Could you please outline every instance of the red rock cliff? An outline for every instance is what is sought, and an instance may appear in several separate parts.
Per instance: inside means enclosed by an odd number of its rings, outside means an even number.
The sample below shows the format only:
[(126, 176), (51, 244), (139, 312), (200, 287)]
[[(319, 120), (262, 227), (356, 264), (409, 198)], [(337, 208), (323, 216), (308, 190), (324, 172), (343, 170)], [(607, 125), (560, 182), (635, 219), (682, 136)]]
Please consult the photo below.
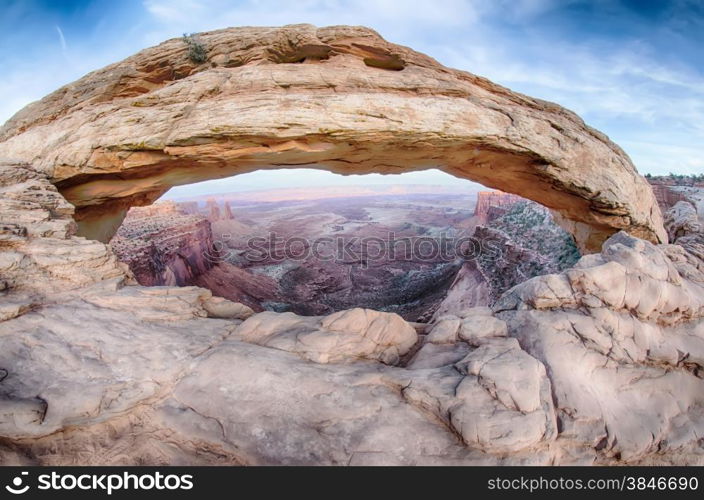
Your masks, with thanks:
[(665, 212), (679, 201), (686, 201), (687, 197), (681, 192), (680, 192), (670, 188), (676, 184), (670, 184), (665, 181), (651, 180), (650, 182), (658, 204), (663, 212)]
[(503, 214), (508, 207), (525, 199), (521, 197), (513, 194), (501, 192), (503, 191), (493, 190), (495, 191), (480, 191), (477, 196), (477, 201), (475, 209), (475, 214), (478, 224), (484, 224), (490, 220)]
[(141, 208), (132, 208), (110, 244), (120, 260), (127, 263), (141, 285), (176, 285), (181, 286), (191, 284), (196, 277), (202, 274), (212, 267), (213, 241), (210, 223), (204, 216), (182, 213), (174, 202), (167, 202)]

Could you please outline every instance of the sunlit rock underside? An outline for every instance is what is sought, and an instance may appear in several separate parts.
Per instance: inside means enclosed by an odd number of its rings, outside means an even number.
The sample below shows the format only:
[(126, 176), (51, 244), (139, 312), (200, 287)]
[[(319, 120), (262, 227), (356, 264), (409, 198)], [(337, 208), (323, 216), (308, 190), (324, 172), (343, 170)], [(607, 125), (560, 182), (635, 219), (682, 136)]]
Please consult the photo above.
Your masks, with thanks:
[(596, 251), (607, 237), (621, 229), (654, 242), (665, 242), (661, 215), (649, 185), (636, 171), (626, 154), (604, 135), (586, 125), (577, 115), (555, 104), (521, 95), (469, 73), (446, 68), (427, 56), (383, 40), (375, 31), (361, 27), (295, 25), (281, 28), (231, 28), (198, 35), (207, 52), (207, 61), (195, 64), (188, 56), (188, 45), (181, 39), (170, 40), (88, 75), (20, 111), (0, 129), (0, 156), (28, 162), (47, 176), (76, 208), (80, 234), (107, 242), (130, 206), (149, 204), (171, 187), (263, 168), (314, 165), (343, 174), (394, 173), (438, 167), (454, 175), (532, 199), (560, 213), (583, 249)]

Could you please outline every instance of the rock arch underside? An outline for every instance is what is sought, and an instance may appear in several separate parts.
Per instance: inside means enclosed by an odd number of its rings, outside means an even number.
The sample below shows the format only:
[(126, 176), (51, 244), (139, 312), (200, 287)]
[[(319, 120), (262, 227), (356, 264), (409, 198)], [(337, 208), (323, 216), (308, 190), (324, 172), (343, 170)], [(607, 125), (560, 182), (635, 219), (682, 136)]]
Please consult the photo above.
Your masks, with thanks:
[(449, 173), (530, 198), (558, 212), (583, 248), (596, 251), (607, 237), (621, 229), (654, 242), (663, 242), (662, 220), (651, 190), (622, 150), (574, 114), (556, 105), (520, 95), (469, 73), (448, 69), (427, 56), (385, 41), (374, 32), (365, 28), (296, 26), (270, 29), (240, 28), (201, 34), (199, 39), (208, 50), (208, 60), (197, 65), (188, 58), (188, 45), (181, 39), (171, 40), (82, 78), (22, 110), (0, 130), (0, 156), (22, 159), (45, 173), (75, 207), (80, 234), (107, 241), (130, 205), (150, 204), (172, 186), (232, 175), (261, 168), (315, 165), (340, 173), (395, 173), (438, 166)]
[[(0, 130), (0, 464), (164, 464), (485, 464), (702, 463), (704, 426), (704, 260), (701, 214), (685, 199), (666, 213), (667, 232), (652, 191), (621, 149), (562, 107), (512, 92), (472, 74), (445, 68), (429, 57), (385, 41), (376, 32), (360, 27), (295, 25), (278, 28), (232, 28), (198, 35), (208, 61), (192, 63), (183, 39), (170, 40), (89, 75), (24, 108)], [(550, 208), (587, 254), (570, 270), (531, 279), (507, 291), (491, 308), (471, 308), (440, 317), (426, 327), (409, 323), (394, 314), (354, 308), (318, 318), (271, 312), (256, 313), (196, 287), (140, 287), (105, 244), (130, 206), (150, 204), (172, 186), (259, 169), (311, 165), (341, 173), (395, 172), (438, 167), (454, 175), (533, 199)]]

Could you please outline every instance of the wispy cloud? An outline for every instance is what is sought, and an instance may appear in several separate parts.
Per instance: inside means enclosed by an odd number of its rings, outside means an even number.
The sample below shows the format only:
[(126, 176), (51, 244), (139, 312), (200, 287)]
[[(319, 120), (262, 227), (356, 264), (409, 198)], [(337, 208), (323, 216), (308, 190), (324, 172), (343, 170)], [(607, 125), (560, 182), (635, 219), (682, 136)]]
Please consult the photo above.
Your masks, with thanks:
[[(195, 3), (191, 0), (146, 0), (145, 5), (155, 18), (154, 41), (182, 32), (211, 29), (223, 25), (274, 25), (301, 22), (317, 24), (363, 24), (373, 27), (389, 40), (412, 46), (441, 60), (445, 64), (482, 75), (517, 90), (562, 104), (574, 110), (625, 147), (641, 170), (657, 173), (666, 170), (699, 168), (690, 148), (675, 148), (674, 144), (704, 142), (704, 76), (668, 54), (660, 54), (646, 39), (635, 37), (614, 40), (605, 35), (595, 35), (577, 27), (571, 35), (541, 26), (550, 16), (572, 6), (583, 9), (585, 3), (578, 0), (523, 0), (427, 2), (409, 8), (405, 2), (386, 0), (380, 2), (308, 0), (286, 5), (264, 0), (239, 2), (236, 6), (222, 0), (207, 0)], [(597, 1), (596, 6), (609, 14), (602, 22), (636, 22), (618, 2)], [(659, 142), (638, 141), (639, 131), (646, 135), (659, 134)], [(617, 33), (623, 28), (615, 23), (612, 32)], [(212, 12), (218, 12), (217, 20), (213, 19)], [(673, 144), (671, 149), (657, 147)]]
[[(578, 32), (572, 37), (536, 36), (529, 27), (510, 35), (490, 22), (482, 22), (458, 44), (437, 44), (430, 50), (444, 63), (482, 75), (516, 90), (559, 103), (577, 112), (589, 123), (604, 131), (627, 151), (641, 171), (655, 173), (678, 171), (691, 173), (704, 172), (699, 145), (704, 143), (704, 75), (701, 68), (687, 59), (695, 55), (696, 43), (692, 47), (692, 54), (686, 51), (676, 54), (648, 44), (641, 39), (607, 40)], [(543, 4), (543, 9), (550, 9), (549, 4)]]
[(67, 51), (67, 46), (65, 38), (62, 29), (57, 25), (56, 24), (55, 28), (58, 34), (62, 52), (65, 54)]

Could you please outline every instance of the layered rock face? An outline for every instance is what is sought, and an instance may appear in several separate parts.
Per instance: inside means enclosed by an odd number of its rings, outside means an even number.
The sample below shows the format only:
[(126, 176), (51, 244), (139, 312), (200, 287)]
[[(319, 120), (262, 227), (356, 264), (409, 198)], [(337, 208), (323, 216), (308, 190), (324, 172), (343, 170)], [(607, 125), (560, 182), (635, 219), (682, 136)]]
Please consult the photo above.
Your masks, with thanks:
[(686, 196), (682, 192), (678, 191), (669, 185), (661, 182), (655, 182), (651, 181), (651, 185), (657, 201), (663, 213), (676, 204), (677, 202), (686, 200)]
[(601, 254), (584, 256), (574, 268), (562, 274), (539, 277), (517, 286), (502, 297), (493, 310), (506, 321), (512, 334), (526, 350), (549, 367), (557, 415), (565, 442), (601, 450), (606, 458), (613, 460), (656, 462), (666, 459), (684, 463), (701, 461), (702, 450), (697, 438), (703, 428), (701, 358), (704, 294), (704, 268), (701, 261), (678, 245), (655, 246), (620, 233), (607, 241)]
[(680, 201), (666, 213), (667, 230), (671, 240), (684, 248), (690, 253), (700, 259), (704, 259), (704, 211), (697, 209), (703, 206), (701, 198), (699, 198), (700, 203), (696, 204), (686, 201)]
[[(452, 240), (459, 232), (452, 225), (472, 224), (472, 208), (456, 210), (473, 197), (427, 193), (422, 195), (397, 195), (246, 204), (239, 206), (236, 221), (229, 203), (210, 198), (204, 207), (189, 203), (160, 202), (148, 207), (132, 208), (110, 244), (121, 262), (128, 264), (138, 283), (144, 285), (197, 285), (209, 289), (215, 295), (246, 304), (256, 310), (292, 311), (304, 315), (322, 315), (359, 306), (397, 313), (411, 321), (429, 318), (428, 314), (443, 297), (462, 263), (449, 247), (446, 255), (439, 251), (440, 239)], [(267, 239), (276, 247), (269, 254)]]
[(114, 254), (103, 244), (76, 236), (76, 224), (72, 217), (74, 209), (48, 180), (29, 165), (0, 160), (0, 283), (0, 289), (31, 294), (35, 292), (48, 292), (85, 286), (101, 280), (126, 276), (126, 266), (120, 266)]
[(201, 64), (188, 59), (188, 45), (181, 39), (171, 40), (93, 73), (23, 109), (0, 129), (0, 155), (28, 162), (52, 181), (75, 207), (79, 234), (107, 242), (130, 206), (149, 204), (172, 186), (221, 177), (262, 168), (315, 164), (342, 174), (379, 172), (394, 173), (438, 166), (447, 172), (532, 199), (562, 214), (561, 223), (575, 235), (582, 249), (596, 251), (608, 236), (621, 229), (654, 242), (664, 241), (661, 215), (651, 190), (621, 149), (602, 134), (585, 125), (578, 116), (556, 105), (518, 94), (469, 73), (448, 69), (423, 54), (386, 42), (375, 31), (360, 27), (295, 25), (281, 28), (233, 28), (199, 34), (208, 58)]
[(192, 284), (197, 277), (212, 268), (217, 259), (214, 249), (210, 222), (202, 216), (183, 214), (174, 202), (163, 202), (147, 207), (131, 208), (110, 245), (120, 261), (127, 264), (139, 283), (146, 286), (161, 285), (174, 285), (179, 286)]
[(497, 218), (505, 213), (508, 208), (514, 204), (524, 200), (522, 197), (499, 191), (480, 191), (477, 195), (477, 201), (475, 209), (475, 215), (478, 224), (485, 224), (490, 220)]
[(576, 263), (580, 255), (570, 235), (558, 226), (548, 210), (532, 202), (524, 201), (515, 204), (499, 217), (489, 222), (486, 227), (478, 226), (473, 235), (482, 243), (482, 247), (489, 249), (478, 256), (478, 263), (484, 277), (489, 282), (492, 292), (491, 303), (510, 288), (535, 276), (563, 271)]
[(686, 202), (693, 205), (701, 219), (704, 212), (704, 182), (696, 178), (683, 176), (679, 177), (675, 176), (657, 177), (648, 176), (648, 181), (651, 185), (657, 201), (663, 213), (667, 212), (681, 201)]
[[(259, 311), (264, 310), (261, 303), (279, 298), (279, 284), (265, 276), (258, 276), (224, 261), (214, 241), (210, 219), (203, 216), (197, 202), (160, 202), (146, 207), (132, 207), (109, 245), (121, 263), (125, 263), (138, 283), (145, 286), (173, 285), (178, 286), (197, 285), (212, 291), (214, 295), (230, 299)], [(206, 212), (212, 217), (218, 205), (214, 202), (206, 207)], [(221, 218), (219, 208), (215, 217), (218, 222)]]
[(472, 236), (472, 251), (458, 273), (447, 294), (434, 311), (435, 318), (451, 313), (457, 313), (469, 307), (491, 305), (509, 289), (535, 276), (563, 271), (576, 263), (580, 255), (570, 235), (556, 225), (549, 211), (544, 207), (530, 201), (493, 192), (490, 198), (478, 199), (476, 213), (486, 220), (486, 225), (477, 225)]
[[(258, 310), (289, 311), (302, 315), (323, 315), (342, 310), (359, 307), (397, 313), (409, 321), (428, 320), (428, 314), (443, 298), (461, 265), (461, 260), (454, 247), (466, 226), (473, 227), (472, 195), (441, 193), (428, 188), (425, 193), (402, 194), (395, 187), (374, 191), (364, 196), (346, 196), (342, 193), (319, 199), (264, 201), (260, 198), (247, 202), (233, 195), (237, 219), (220, 219), (212, 224), (214, 238), (222, 256), (219, 263), (191, 283), (210, 289), (214, 294), (244, 303)], [(275, 191), (263, 195), (273, 199), (284, 194)], [(230, 206), (219, 199), (219, 206)]]

